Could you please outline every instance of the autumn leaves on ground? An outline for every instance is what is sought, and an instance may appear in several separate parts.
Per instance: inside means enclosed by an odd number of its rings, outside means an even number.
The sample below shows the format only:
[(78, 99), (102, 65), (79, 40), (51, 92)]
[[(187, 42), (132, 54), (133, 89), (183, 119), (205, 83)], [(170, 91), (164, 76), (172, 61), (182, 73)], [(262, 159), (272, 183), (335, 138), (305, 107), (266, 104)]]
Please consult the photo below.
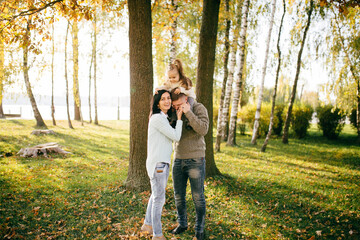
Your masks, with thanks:
[[(151, 239), (147, 236), (140, 236), (139, 231), (144, 215), (149, 192), (129, 192), (122, 186), (127, 174), (129, 144), (128, 121), (108, 121), (99, 126), (87, 124), (83, 127), (75, 122), (74, 130), (68, 129), (65, 121), (60, 121), (56, 127), (50, 127), (57, 135), (41, 136), (30, 135), (36, 123), (26, 120), (1, 120), (0, 125), (0, 164), (0, 237), (6, 239)], [(355, 131), (348, 125), (337, 141), (326, 141), (314, 125), (308, 137), (303, 140), (290, 139), (290, 144), (284, 146), (279, 139), (273, 139), (266, 153), (260, 153), (260, 146), (251, 145), (249, 136), (240, 136), (237, 140), (238, 146), (232, 147), (222, 146), (222, 152), (215, 155), (216, 164), (224, 175), (206, 180), (207, 217), (206, 227), (209, 239), (358, 239), (360, 226), (360, 146), (354, 144)], [(22, 158), (14, 154), (22, 148), (46, 142), (57, 142), (72, 154), (66, 157), (58, 155), (47, 158)], [(172, 238), (167, 232), (176, 222), (176, 217), (171, 176), (167, 189), (167, 198), (162, 219), (166, 237)], [(191, 239), (194, 233), (193, 227), (195, 214), (192, 202), (188, 202), (190, 230), (176, 239)]]

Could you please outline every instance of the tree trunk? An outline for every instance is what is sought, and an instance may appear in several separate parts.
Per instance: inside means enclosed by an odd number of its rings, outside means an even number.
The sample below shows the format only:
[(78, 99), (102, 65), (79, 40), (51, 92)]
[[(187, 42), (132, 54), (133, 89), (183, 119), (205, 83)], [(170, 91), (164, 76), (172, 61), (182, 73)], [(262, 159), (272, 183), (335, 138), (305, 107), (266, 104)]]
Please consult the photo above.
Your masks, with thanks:
[(279, 74), (281, 66), (281, 55), (280, 42), (281, 34), (283, 23), (284, 18), (286, 11), (286, 5), (285, 0), (283, 0), (283, 8), (284, 8), (283, 12), (279, 29), (277, 44), (278, 58), (278, 65), (276, 73), (275, 84), (272, 99), (272, 103), (271, 114), (270, 118), (269, 129), (265, 140), (261, 149), (261, 152), (265, 152), (266, 150), (266, 148), (271, 136), (273, 127), (274, 111), (275, 111), (276, 99), (278, 82)]
[(203, 0), (203, 8), (202, 21), (200, 33), (199, 48), (196, 89), (197, 100), (205, 106), (208, 112), (209, 120), (209, 130), (205, 137), (206, 147), (206, 176), (208, 177), (220, 174), (220, 171), (217, 169), (214, 158), (213, 145), (213, 78), (215, 62), (215, 53), (218, 21), (220, 0)]
[[(92, 72), (91, 74), (92, 68), (94, 57), (94, 51), (92, 51), (90, 64), (89, 71), (89, 94), (88, 98), (89, 112), (89, 123), (92, 123), (91, 106), (91, 86)], [(91, 40), (92, 42), (92, 46), (94, 46), (93, 39)]]
[(27, 91), (28, 96), (31, 103), (35, 119), (36, 119), (37, 125), (38, 127), (42, 127), (47, 128), (47, 127), (37, 107), (36, 101), (32, 92), (31, 86), (28, 73), (29, 68), (28, 65), (28, 54), (30, 42), (30, 26), (29, 28), (30, 23), (28, 21), (27, 26), (25, 33), (23, 47), (23, 69), (24, 79)]
[[(232, 42), (232, 53), (230, 59), (229, 73), (225, 94), (223, 106), (222, 120), (221, 122), (222, 124), (220, 132), (222, 137), (221, 141), (227, 141), (228, 136), (229, 124), (229, 114), (232, 91), (232, 90), (234, 78), (234, 74), (236, 63), (236, 58), (238, 46), (239, 30), (239, 29), (241, 25), (241, 16), (239, 13), (236, 18), (236, 25), (234, 30), (234, 34)], [(241, 1), (238, 1), (237, 8), (239, 12), (242, 8), (243, 0), (239, 0)]]
[(3, 97), (3, 88), (5, 80), (4, 71), (4, 44), (0, 38), (0, 119), (5, 118), (5, 114), (4, 114), (2, 105)]
[(239, 103), (244, 80), (243, 71), (245, 63), (245, 50), (246, 36), (248, 16), (249, 6), (249, 0), (245, 0), (242, 9), (242, 15), (240, 35), (239, 52), (239, 58), (240, 60), (238, 70), (238, 76), (235, 87), (234, 91), (234, 95), (232, 103), (232, 108), (230, 117), (229, 132), (227, 141), (227, 145), (232, 146), (236, 144), (236, 128), (238, 108)]
[(53, 125), (56, 126), (55, 115), (54, 98), (54, 56), (55, 52), (54, 41), (54, 23), (52, 23), (52, 52), (51, 69), (51, 75), (52, 87), (51, 104), (51, 113)]
[(73, 128), (70, 117), (69, 104), (69, 90), (68, 83), (67, 66), (67, 46), (68, 34), (69, 30), (70, 22), (68, 21), (66, 32), (65, 41), (65, 72), (66, 90), (66, 96), (67, 114), (69, 128), (73, 129)]
[(74, 20), (72, 26), (72, 37), (73, 57), (73, 87), (74, 107), (74, 120), (80, 121), (81, 120), (82, 122), (81, 109), (81, 102), (79, 88), (79, 77), (78, 79), (79, 73), (78, 75), (79, 67), (79, 56), (78, 35), (78, 24), (77, 20)]
[(147, 146), (147, 130), (150, 108), (150, 102), (152, 97), (153, 81), (152, 46), (152, 32), (151, 5), (150, 1), (133, 0), (128, 2), (129, 16), (129, 38), (130, 72), (130, 150), (128, 174), (125, 184), (127, 189), (146, 190), (150, 188), (148, 175), (146, 170)]
[(94, 122), (97, 126), (99, 124), (98, 120), (97, 103), (97, 21), (96, 16), (95, 16), (93, 24), (94, 30), (94, 34), (93, 49), (94, 73), (94, 98), (95, 116)]
[(222, 122), (223, 118), (222, 116), (223, 112), (223, 108), (226, 89), (228, 77), (228, 65), (230, 49), (229, 34), (230, 36), (230, 27), (231, 23), (229, 15), (229, 0), (226, 0), (225, 5), (225, 13), (227, 17), (226, 20), (225, 41), (224, 46), (225, 44), (224, 65), (224, 75), (222, 84), (222, 88), (218, 112), (217, 131), (217, 135), (216, 140), (215, 149), (218, 153), (220, 150), (220, 146), (222, 138), (223, 132), (222, 126), (223, 126)]
[(170, 63), (171, 63), (176, 59), (177, 51), (176, 43), (177, 35), (177, 18), (178, 4), (177, 0), (171, 0), (172, 10), (172, 17), (171, 32), (171, 37), (170, 56)]
[(273, 0), (272, 6), (272, 10), (269, 29), (268, 36), (267, 35), (265, 54), (264, 63), (262, 71), (262, 79), (259, 91), (259, 93), (256, 111), (255, 115), (255, 119), (253, 129), (253, 131), (251, 143), (255, 145), (258, 133), (259, 127), (261, 109), (262, 101), (263, 97), (264, 85), (267, 67), (268, 57), (269, 53), (272, 30), (274, 23), (274, 19), (276, 8), (276, 0)]
[(301, 58), (307, 34), (311, 21), (311, 16), (314, 6), (314, 1), (312, 0), (310, 2), (310, 8), (308, 12), (308, 17), (306, 26), (304, 31), (304, 35), (302, 40), (300, 49), (298, 54), (297, 65), (296, 74), (295, 76), (293, 88), (291, 93), (291, 97), (289, 103), (288, 110), (284, 127), (284, 130), (282, 138), (282, 142), (285, 144), (289, 143), (288, 142), (288, 137), (291, 118), (292, 114), (292, 110), (296, 95), (296, 90), (300, 72), (301, 66)]

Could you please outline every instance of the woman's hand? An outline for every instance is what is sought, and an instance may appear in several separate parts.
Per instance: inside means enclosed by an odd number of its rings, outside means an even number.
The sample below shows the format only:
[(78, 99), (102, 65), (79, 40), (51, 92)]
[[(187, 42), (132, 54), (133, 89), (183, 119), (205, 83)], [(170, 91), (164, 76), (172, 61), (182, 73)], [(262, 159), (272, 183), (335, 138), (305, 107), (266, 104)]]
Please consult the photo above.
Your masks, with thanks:
[(182, 108), (179, 108), (176, 112), (177, 116), (177, 120), (181, 120), (182, 114), (183, 116), (183, 112)]

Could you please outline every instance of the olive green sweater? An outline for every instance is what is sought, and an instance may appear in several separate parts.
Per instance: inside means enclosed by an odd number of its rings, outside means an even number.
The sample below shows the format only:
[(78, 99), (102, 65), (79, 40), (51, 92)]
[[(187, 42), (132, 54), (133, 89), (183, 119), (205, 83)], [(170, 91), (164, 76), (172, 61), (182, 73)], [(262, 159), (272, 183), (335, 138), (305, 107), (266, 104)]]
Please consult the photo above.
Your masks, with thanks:
[(183, 115), (182, 119), (183, 121), (187, 118), (192, 129), (187, 129), (185, 124), (183, 124), (182, 129), (182, 135), (180, 141), (175, 143), (175, 158), (184, 159), (188, 159), (205, 157), (205, 150), (206, 148), (204, 136), (208, 133), (209, 121), (207, 109), (202, 104), (195, 101), (193, 105), (193, 111), (189, 111)]

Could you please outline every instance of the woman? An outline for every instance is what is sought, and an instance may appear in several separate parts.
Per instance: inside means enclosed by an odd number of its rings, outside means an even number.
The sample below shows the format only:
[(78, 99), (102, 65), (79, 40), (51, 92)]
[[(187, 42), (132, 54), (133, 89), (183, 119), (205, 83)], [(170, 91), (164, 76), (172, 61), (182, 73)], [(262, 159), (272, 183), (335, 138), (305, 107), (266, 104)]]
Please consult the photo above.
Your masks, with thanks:
[(166, 239), (162, 233), (161, 218), (162, 209), (165, 202), (165, 190), (169, 174), (169, 166), (171, 161), (172, 147), (172, 141), (179, 141), (181, 136), (182, 126), (183, 123), (181, 117), (183, 113), (181, 109), (176, 112), (177, 118), (175, 129), (170, 125), (168, 114), (172, 114), (172, 104), (170, 94), (170, 92), (163, 90), (159, 90), (153, 97), (152, 111), (149, 122), (148, 131), (147, 155), (146, 166), (151, 185), (151, 195), (148, 204), (144, 224), (141, 228), (141, 232), (146, 232), (153, 233), (153, 240), (162, 240)]

